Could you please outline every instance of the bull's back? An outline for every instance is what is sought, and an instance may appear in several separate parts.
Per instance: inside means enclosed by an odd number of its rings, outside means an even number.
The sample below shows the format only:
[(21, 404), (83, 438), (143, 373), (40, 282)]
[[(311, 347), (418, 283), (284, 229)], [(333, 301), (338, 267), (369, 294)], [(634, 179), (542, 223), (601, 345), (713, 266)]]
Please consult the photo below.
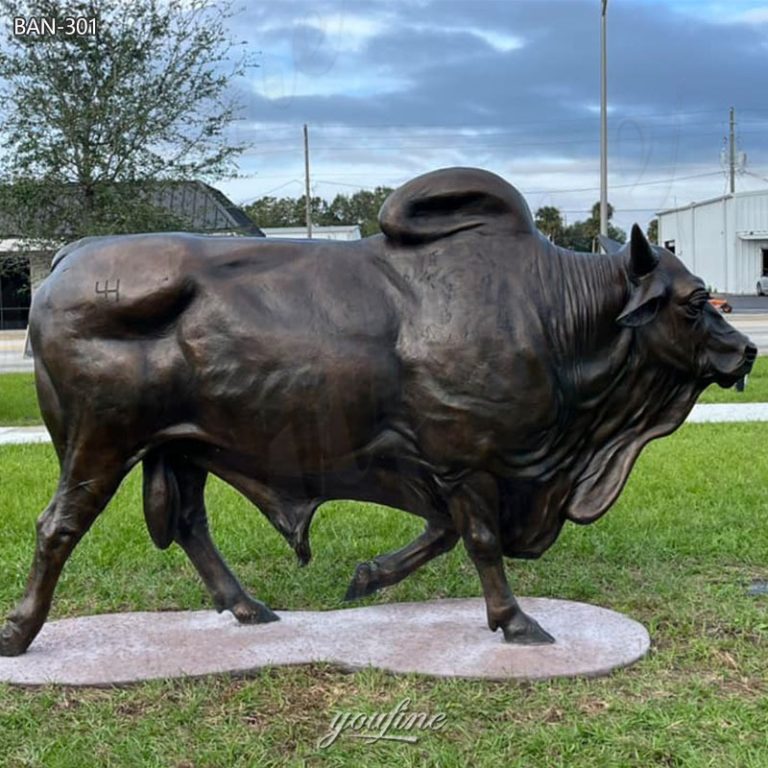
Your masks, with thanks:
[[(196, 297), (218, 303), (223, 316), (260, 323), (260, 327), (273, 325), (285, 332), (302, 331), (309, 335), (365, 337), (393, 334), (395, 318), (380, 271), (373, 264), (369, 247), (350, 248), (348, 244), (319, 244), (277, 241), (260, 238), (224, 238), (177, 234), (88, 238), (79, 245), (65, 247), (55, 259), (55, 269), (35, 295), (30, 320), (33, 332), (44, 328), (48, 318), (55, 317), (58, 336), (74, 333), (84, 337), (126, 338), (132, 336), (157, 336), (167, 323), (177, 320)], [(211, 316), (216, 307), (208, 306)]]

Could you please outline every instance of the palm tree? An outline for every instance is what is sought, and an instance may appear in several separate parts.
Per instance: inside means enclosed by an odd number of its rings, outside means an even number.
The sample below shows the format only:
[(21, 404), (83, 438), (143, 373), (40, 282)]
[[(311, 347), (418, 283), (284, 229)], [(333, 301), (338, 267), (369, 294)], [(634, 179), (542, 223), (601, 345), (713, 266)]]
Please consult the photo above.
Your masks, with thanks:
[(559, 242), (562, 238), (564, 227), (564, 221), (559, 209), (553, 206), (543, 206), (536, 211), (535, 216), (535, 223), (538, 229), (544, 234), (553, 242)]

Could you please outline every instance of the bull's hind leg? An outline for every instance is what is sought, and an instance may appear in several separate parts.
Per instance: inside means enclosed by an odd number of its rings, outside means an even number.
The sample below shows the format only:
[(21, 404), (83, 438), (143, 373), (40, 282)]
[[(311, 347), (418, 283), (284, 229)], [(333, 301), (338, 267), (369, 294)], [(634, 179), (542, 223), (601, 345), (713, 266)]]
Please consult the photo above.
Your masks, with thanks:
[(0, 656), (14, 656), (23, 653), (37, 635), (47, 618), (55, 588), (64, 565), (74, 548), (109, 501), (125, 474), (125, 464), (119, 457), (110, 454), (104, 445), (89, 449), (81, 445), (64, 457), (58, 488), (52, 500), (37, 522), (37, 537), (33, 563), (23, 598), (10, 615), (0, 633)]
[(345, 596), (345, 600), (353, 600), (367, 596), (384, 587), (394, 585), (434, 558), (451, 550), (458, 541), (459, 534), (452, 529), (437, 526), (430, 522), (423, 534), (404, 548), (378, 557), (371, 561), (359, 564)]
[(227, 565), (211, 539), (204, 502), (204, 488), (208, 472), (180, 460), (171, 462), (172, 472), (178, 487), (179, 499), (179, 512), (174, 538), (183, 549), (198, 572), (213, 598), (216, 609), (220, 612), (228, 609), (239, 622), (248, 624), (265, 623), (278, 620), (278, 616), (265, 605), (247, 594)]
[(492, 477), (485, 475), (474, 475), (451, 499), (449, 508), (455, 524), (462, 536), (466, 549), (477, 569), (483, 589), (486, 604), (488, 624), (492, 632), (501, 627), (506, 642), (529, 645), (546, 644), (555, 642), (553, 637), (548, 633), (532, 618), (523, 612), (508, 586), (504, 570), (500, 534), (498, 526), (498, 504), (496, 482)]

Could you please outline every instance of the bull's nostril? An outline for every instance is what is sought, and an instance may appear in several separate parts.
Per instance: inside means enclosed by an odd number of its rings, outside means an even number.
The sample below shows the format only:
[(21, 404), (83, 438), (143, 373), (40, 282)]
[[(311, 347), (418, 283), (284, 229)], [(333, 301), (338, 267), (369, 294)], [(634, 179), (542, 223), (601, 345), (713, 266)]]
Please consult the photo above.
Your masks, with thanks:
[(757, 348), (753, 345), (750, 344), (746, 346), (744, 355), (746, 360), (751, 363), (755, 361), (758, 352)]

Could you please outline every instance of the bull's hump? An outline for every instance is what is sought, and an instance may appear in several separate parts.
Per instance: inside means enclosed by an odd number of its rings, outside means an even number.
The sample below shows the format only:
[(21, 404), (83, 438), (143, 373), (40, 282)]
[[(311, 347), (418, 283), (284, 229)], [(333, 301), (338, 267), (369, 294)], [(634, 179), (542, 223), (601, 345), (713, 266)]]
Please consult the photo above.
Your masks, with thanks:
[(531, 235), (537, 231), (529, 208), (523, 197), (513, 186), (497, 175), (481, 169), (457, 167), (444, 169), (422, 175), (395, 190), (384, 203), (379, 214), (379, 223), (386, 237), (395, 243), (414, 244), (430, 242), (463, 231), (480, 228), (510, 235)]

